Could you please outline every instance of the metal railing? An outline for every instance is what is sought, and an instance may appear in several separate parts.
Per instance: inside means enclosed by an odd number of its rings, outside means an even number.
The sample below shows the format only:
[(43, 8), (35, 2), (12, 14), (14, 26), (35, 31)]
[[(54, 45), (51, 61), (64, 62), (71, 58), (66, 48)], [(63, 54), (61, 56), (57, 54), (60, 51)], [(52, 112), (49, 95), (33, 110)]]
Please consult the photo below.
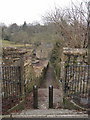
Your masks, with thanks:
[(2, 67), (2, 98), (7, 98), (11, 96), (20, 96), (22, 94), (21, 89), (21, 73), (20, 66), (6, 66)]
[(21, 67), (19, 66), (2, 66), (2, 111), (3, 113), (14, 106), (16, 105), (14, 104), (16, 104), (20, 101), (22, 94), (22, 88), (21, 73)]
[(65, 84), (64, 89), (65, 87), (64, 91), (66, 95), (66, 96), (71, 97), (76, 100), (78, 99), (80, 102), (81, 98), (86, 98), (87, 100), (88, 96), (88, 88), (90, 76), (90, 65), (69, 65), (65, 67)]

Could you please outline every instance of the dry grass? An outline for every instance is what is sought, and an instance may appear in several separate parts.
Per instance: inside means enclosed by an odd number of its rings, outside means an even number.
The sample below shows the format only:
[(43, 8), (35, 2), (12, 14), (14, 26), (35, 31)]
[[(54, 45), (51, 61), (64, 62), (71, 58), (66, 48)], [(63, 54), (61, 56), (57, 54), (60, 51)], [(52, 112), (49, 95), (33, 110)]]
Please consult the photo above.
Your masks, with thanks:
[(5, 40), (0, 40), (1, 46), (4, 47), (31, 47), (31, 45), (29, 44), (25, 44), (27, 45), (23, 44), (20, 44), (13, 42)]

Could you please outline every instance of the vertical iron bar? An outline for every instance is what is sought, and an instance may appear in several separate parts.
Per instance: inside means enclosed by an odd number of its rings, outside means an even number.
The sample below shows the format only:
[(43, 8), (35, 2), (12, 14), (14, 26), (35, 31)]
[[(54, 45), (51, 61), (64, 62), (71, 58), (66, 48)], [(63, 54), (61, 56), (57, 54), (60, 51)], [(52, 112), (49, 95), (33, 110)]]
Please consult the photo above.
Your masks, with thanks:
[(4, 94), (4, 98), (6, 93), (5, 92), (5, 70), (4, 66), (2, 70), (3, 76), (2, 80), (3, 78), (3, 84), (4, 90), (3, 88)]
[(70, 90), (69, 91), (70, 84), (69, 86), (70, 78), (70, 64), (68, 67), (68, 74), (67, 87), (67, 92), (69, 96)]
[(80, 94), (80, 83), (81, 79), (79, 78), (81, 78), (80, 74), (81, 76), (80, 72), (81, 74), (80, 70), (80, 66), (78, 66), (78, 91)]
[(6, 96), (8, 99), (8, 93), (7, 82), (7, 67), (5, 67), (5, 75), (6, 87)]
[(9, 67), (9, 85), (10, 83), (9, 90), (9, 94), (11, 97), (11, 69), (10, 68), (12, 67)]
[(16, 77), (17, 75), (16, 80), (16, 93), (18, 97), (18, 78), (19, 80), (18, 75), (18, 65), (16, 68)]
[(11, 95), (13, 96), (14, 87), (13, 83), (14, 85), (13, 76), (13, 67), (11, 67), (11, 80), (12, 84), (11, 91)]
[(71, 84), (71, 96), (73, 92), (73, 84), (72, 80), (73, 76), (73, 65), (71, 65), (71, 82), (70, 80)]
[(83, 86), (83, 95), (85, 95), (85, 89), (86, 77), (86, 66), (82, 66), (84, 67), (84, 73)]
[(15, 86), (15, 97), (16, 95), (16, 89), (17, 91), (16, 87), (17, 83), (16, 78), (17, 77), (16, 74), (16, 67), (14, 65), (14, 74)]
[(78, 76), (79, 72), (79, 66), (77, 64), (77, 80), (76, 91), (78, 93), (79, 81), (79, 74)]
[(75, 73), (75, 65), (73, 65), (73, 94), (75, 94), (75, 75), (74, 77)]
[(74, 77), (73, 79), (74, 75), (74, 66), (72, 64), (72, 82), (71, 80), (72, 84), (72, 95), (73, 93), (73, 85), (74, 87), (73, 81)]
[(14, 95), (15, 85), (14, 74), (14, 67), (12, 65), (12, 74), (13, 86), (13, 97)]
[(65, 79), (64, 88), (64, 92), (65, 94), (67, 90), (66, 85), (67, 87), (67, 66), (65, 66)]
[(83, 76), (83, 67), (81, 65), (81, 78), (80, 82), (81, 80), (80, 85), (80, 93), (82, 96), (82, 82), (83, 78), (82, 80)]
[(77, 81), (77, 66), (75, 64), (75, 89), (74, 87), (75, 91), (75, 95), (76, 95), (76, 91)]
[(9, 93), (8, 94), (10, 98), (10, 84), (11, 86), (10, 79), (10, 67), (8, 65), (8, 91)]
[(2, 89), (3, 93), (2, 98), (6, 97), (5, 96), (5, 77), (4, 79), (5, 73), (4, 72), (5, 70), (3, 66), (2, 68)]
[(18, 81), (17, 86), (17, 93), (19, 97), (19, 65), (17, 68), (17, 73), (18, 79), (17, 83)]
[(77, 95), (77, 86), (78, 78), (78, 74), (77, 70), (78, 72), (77, 65), (75, 65), (76, 67), (76, 78), (75, 82), (76, 80), (75, 85), (75, 92)]
[(89, 70), (90, 72), (89, 68), (89, 64), (87, 67), (87, 77), (86, 90), (86, 94), (88, 94), (88, 90), (89, 84), (88, 85), (90, 77), (89, 74)]
[(21, 67), (17, 68), (19, 69), (19, 84), (20, 96), (22, 95), (22, 85), (21, 81), (22, 83), (21, 76)]

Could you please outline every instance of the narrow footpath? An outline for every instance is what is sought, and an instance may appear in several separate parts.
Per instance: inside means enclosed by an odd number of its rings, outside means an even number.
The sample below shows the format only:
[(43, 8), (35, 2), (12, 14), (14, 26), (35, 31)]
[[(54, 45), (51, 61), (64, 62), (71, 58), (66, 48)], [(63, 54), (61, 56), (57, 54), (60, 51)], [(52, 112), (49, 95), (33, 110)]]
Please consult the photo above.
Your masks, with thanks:
[(43, 81), (44, 81), (42, 85), (41, 84), (41, 88), (45, 88), (43, 87), (49, 88), (50, 85), (53, 85), (53, 88), (58, 88), (58, 83), (55, 78), (54, 73), (55, 75), (54, 70), (54, 69), (52, 65), (50, 63), (49, 66), (44, 79)]
[(38, 91), (38, 103), (39, 109), (48, 109), (49, 103), (49, 86), (52, 85), (53, 87), (53, 99), (54, 109), (60, 108), (61, 106), (60, 102), (61, 103), (61, 101), (60, 101), (62, 96), (61, 95), (60, 89), (58, 88), (58, 84), (54, 77), (54, 69), (52, 65), (50, 63), (49, 65), (44, 81), (43, 79), (43, 84), (41, 86)]

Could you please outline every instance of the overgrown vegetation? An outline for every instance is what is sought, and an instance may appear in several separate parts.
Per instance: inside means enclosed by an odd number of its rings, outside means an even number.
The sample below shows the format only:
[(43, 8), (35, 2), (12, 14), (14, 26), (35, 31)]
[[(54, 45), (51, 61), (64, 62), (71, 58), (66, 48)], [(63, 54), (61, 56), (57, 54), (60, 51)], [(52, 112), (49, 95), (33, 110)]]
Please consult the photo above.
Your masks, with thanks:
[(52, 64), (54, 67), (55, 73), (57, 78), (60, 79), (60, 65), (61, 59), (62, 47), (60, 43), (60, 41), (57, 41), (55, 45), (54, 46), (53, 50), (52, 51), (50, 60)]

